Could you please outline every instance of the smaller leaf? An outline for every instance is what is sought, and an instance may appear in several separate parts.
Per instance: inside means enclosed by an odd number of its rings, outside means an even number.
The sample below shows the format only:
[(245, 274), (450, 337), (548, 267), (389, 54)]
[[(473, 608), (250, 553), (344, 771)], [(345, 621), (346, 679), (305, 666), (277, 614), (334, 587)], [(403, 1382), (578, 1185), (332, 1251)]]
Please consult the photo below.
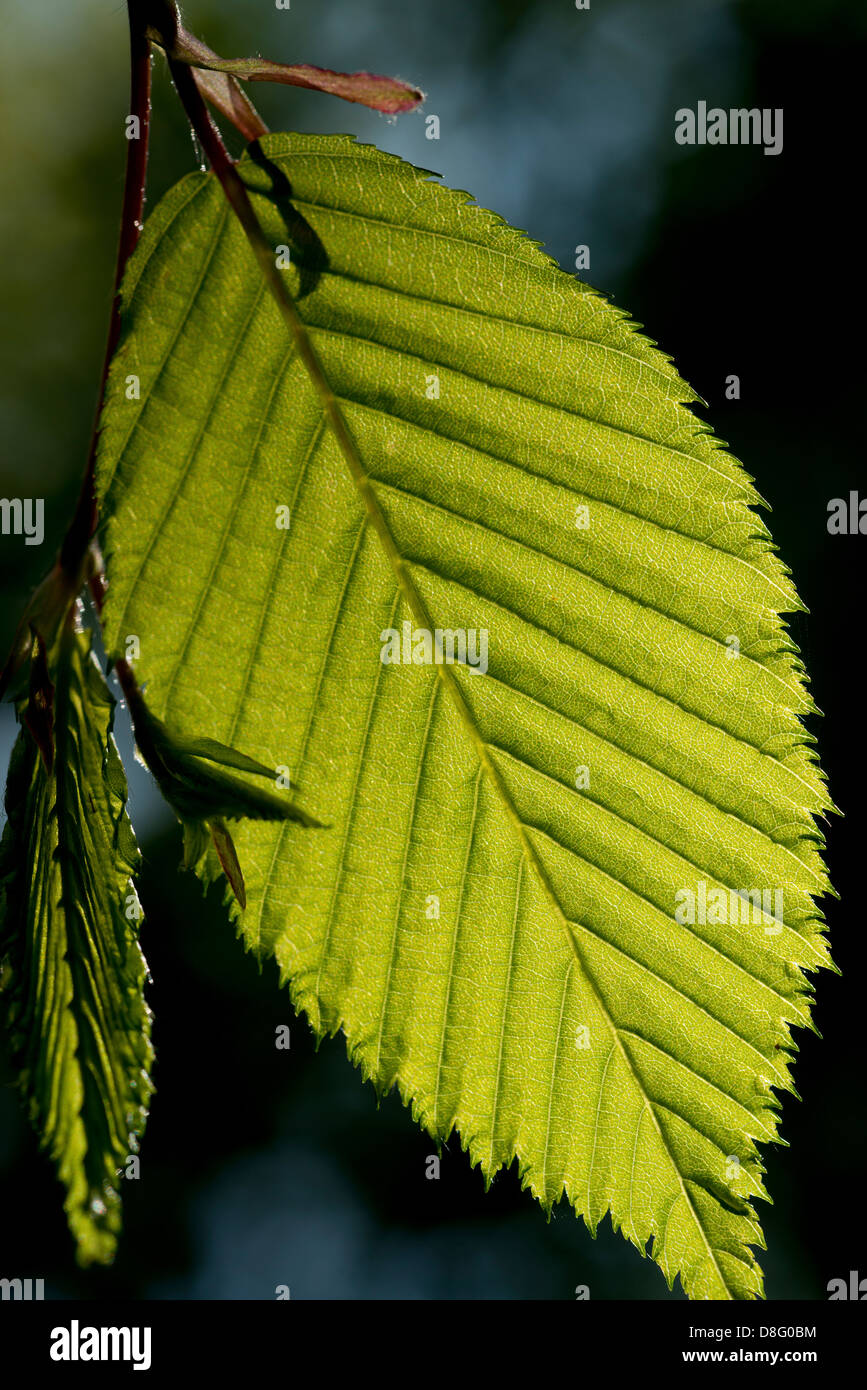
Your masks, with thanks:
[(243, 877), (233, 840), (224, 821), (218, 819), (210, 822), (209, 826), (216, 851), (224, 872), (241, 907), (246, 908), (246, 891)]
[(244, 754), (216, 740), (206, 737), (195, 739), (174, 735), (176, 745), (184, 754), (212, 761), (273, 780), (275, 776), (274, 770)]
[(187, 821), (183, 823), (184, 845), (183, 868), (193, 871), (207, 852), (209, 841), (208, 832), (224, 872), (241, 907), (246, 908), (246, 889), (244, 879), (232, 837), (224, 821), (218, 818), (209, 822), (199, 822)]
[(275, 770), (216, 740), (206, 737), (190, 738), (173, 731), (149, 710), (138, 688), (129, 697), (138, 753), (157, 781), (161, 791), (180, 819), (184, 832), (184, 868), (194, 868), (208, 848), (206, 831), (210, 831), (221, 865), (241, 907), (246, 905), (244, 878), (225, 819), (290, 820), (308, 828), (324, 828), (321, 823), (286, 798), (219, 771), (219, 766), (231, 767), (276, 781)]
[[(90, 649), (90, 635), (67, 626), (49, 654), (39, 636), (32, 639), (32, 688), (41, 693), (36, 708), (25, 698), (18, 703), (18, 717), (27, 720), (12, 751), (6, 794), (8, 818), (0, 847), (0, 1004), (12, 1062), (31, 1119), (67, 1190), (65, 1208), (81, 1265), (112, 1259), (120, 1226), (119, 1173), (143, 1134), (151, 1088), (150, 1012), (142, 994), (148, 971), (138, 943), (141, 910), (131, 881), (140, 859), (126, 811), (126, 781), (112, 735), (114, 701)], [(53, 713), (52, 744), (48, 744), (48, 690)], [(56, 746), (56, 756), (46, 757), (47, 746)]]
[[(343, 73), (306, 64), (282, 64), (261, 57), (225, 60), (177, 22), (171, 36), (162, 34), (151, 28), (149, 35), (173, 60), (187, 64), (198, 70), (207, 70), (245, 81), (263, 81), (280, 83), (328, 93), (348, 101), (361, 104), (386, 114), (398, 114), (412, 110), (424, 100), (424, 94), (416, 87), (400, 80), (367, 72)], [(204, 93), (219, 107), (219, 100), (231, 100), (230, 89), (213, 87), (211, 92)]]

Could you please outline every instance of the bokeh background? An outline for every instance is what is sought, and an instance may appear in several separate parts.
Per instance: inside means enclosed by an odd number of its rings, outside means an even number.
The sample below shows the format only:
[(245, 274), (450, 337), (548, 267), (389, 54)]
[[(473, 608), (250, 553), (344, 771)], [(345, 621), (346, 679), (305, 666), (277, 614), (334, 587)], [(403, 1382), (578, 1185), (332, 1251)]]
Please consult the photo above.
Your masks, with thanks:
[[(796, 1078), (804, 1103), (785, 1099), (782, 1132), (790, 1146), (768, 1153), (767, 1290), (771, 1299), (824, 1298), (828, 1279), (867, 1269), (864, 1229), (865, 1130), (862, 861), (864, 577), (867, 537), (827, 535), (827, 501), (866, 484), (863, 437), (863, 227), (855, 207), (863, 173), (862, 120), (867, 6), (854, 0), (597, 0), (580, 12), (571, 0), (296, 0), (283, 12), (269, 0), (189, 0), (186, 23), (226, 57), (256, 52), (338, 68), (391, 72), (420, 84), (441, 124), (439, 141), (426, 140), (423, 114), (391, 121), (321, 95), (259, 85), (252, 92), (272, 129), (351, 132), (436, 172), (530, 233), (569, 272), (578, 243), (591, 246), (588, 279), (645, 324), (708, 403), (707, 418), (745, 464), (774, 511), (769, 524), (810, 611), (792, 623), (826, 719), (815, 724), (833, 795), (846, 816), (829, 825), (829, 864), (842, 899), (828, 907), (840, 977), (822, 976), (816, 1019), (825, 1041), (805, 1034)], [(276, 1284), (289, 1284), (293, 1298), (569, 1298), (585, 1283), (593, 1298), (668, 1299), (660, 1273), (604, 1225), (595, 1241), (563, 1203), (549, 1224), (509, 1171), (488, 1192), (454, 1139), (443, 1152), (440, 1181), (424, 1178), (431, 1145), (393, 1095), (378, 1104), (334, 1039), (316, 1050), (269, 965), (261, 973), (193, 879), (177, 873), (181, 836), (139, 767), (128, 758), (132, 814), (143, 848), (144, 945), (153, 977), (157, 1085), (139, 1182), (125, 1184), (126, 1233), (112, 1269), (77, 1270), (61, 1213), (61, 1192), (18, 1109), (8, 1070), (0, 1070), (0, 1275), (44, 1277), (52, 1297), (273, 1298)], [(0, 90), (0, 356), (0, 496), (44, 496), (47, 540), (41, 549), (0, 537), (0, 644), (6, 652), (20, 610), (53, 556), (76, 495), (89, 436), (107, 319), (123, 168), (127, 82), (126, 8), (116, 0), (29, 0), (25, 6), (3, 0)], [(710, 105), (785, 108), (784, 153), (770, 158), (755, 148), (682, 148), (674, 142), (674, 111), (704, 98)], [(160, 60), (157, 64), (149, 204), (199, 162)], [(0, 755), (5, 763), (15, 723), (8, 706), (0, 712)], [(291, 1024), (290, 1052), (272, 1046), (277, 1024)], [(724, 400), (725, 378), (740, 376), (741, 400)], [(119, 743), (127, 756), (131, 738), (119, 714)]]

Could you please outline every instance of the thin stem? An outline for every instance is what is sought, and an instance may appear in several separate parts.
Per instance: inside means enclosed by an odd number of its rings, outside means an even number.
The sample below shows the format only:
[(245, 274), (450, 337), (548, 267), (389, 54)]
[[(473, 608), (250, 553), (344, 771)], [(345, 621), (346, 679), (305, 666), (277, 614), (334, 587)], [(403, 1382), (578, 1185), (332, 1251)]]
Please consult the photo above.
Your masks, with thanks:
[(59, 564), (74, 584), (81, 573), (85, 555), (97, 528), (98, 516), (94, 474), (99, 435), (99, 426), (110, 365), (120, 337), (120, 311), (119, 290), (127, 264), (140, 236), (144, 206), (150, 122), (151, 56), (145, 17), (139, 4), (133, 0), (128, 4), (131, 60), (130, 113), (138, 121), (137, 138), (128, 139), (124, 191), (113, 291), (113, 299), (102, 372), (85, 473), (75, 513), (61, 547)]

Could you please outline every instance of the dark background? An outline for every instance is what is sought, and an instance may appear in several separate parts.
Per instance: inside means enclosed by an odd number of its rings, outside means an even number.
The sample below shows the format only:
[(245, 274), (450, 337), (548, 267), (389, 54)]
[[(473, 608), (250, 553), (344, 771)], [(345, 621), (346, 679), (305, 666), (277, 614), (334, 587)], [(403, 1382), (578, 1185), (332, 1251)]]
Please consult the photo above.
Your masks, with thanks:
[[(566, 0), (364, 0), (295, 0), (287, 13), (268, 3), (190, 0), (185, 22), (219, 51), (394, 73), (422, 85), (442, 138), (428, 142), (422, 114), (393, 122), (317, 94), (258, 86), (252, 92), (272, 128), (352, 132), (437, 172), (535, 237), (570, 272), (577, 243), (590, 244), (589, 281), (632, 312), (708, 402), (707, 416), (772, 504), (772, 533), (810, 611), (792, 621), (825, 720), (813, 722), (833, 796), (845, 815), (829, 824), (828, 862), (841, 900), (827, 905), (840, 978), (822, 973), (816, 1019), (825, 1041), (803, 1034), (796, 1079), (804, 1103), (786, 1097), (781, 1131), (791, 1147), (766, 1150), (773, 1207), (762, 1207), (768, 1297), (823, 1299), (827, 1280), (867, 1269), (862, 1197), (865, 1175), (863, 913), (857, 865), (863, 860), (862, 583), (866, 537), (827, 534), (827, 502), (865, 483), (862, 434), (864, 299), (860, 207), (867, 5), (839, 0), (594, 0), (588, 13)], [(670, 1298), (660, 1273), (604, 1225), (595, 1241), (563, 1203), (549, 1224), (510, 1170), (487, 1193), (454, 1139), (444, 1151), (440, 1182), (424, 1179), (431, 1145), (393, 1095), (379, 1106), (334, 1039), (315, 1052), (307, 1024), (295, 1018), (272, 965), (260, 972), (193, 878), (176, 873), (181, 837), (137, 766), (130, 766), (131, 810), (145, 855), (143, 942), (153, 976), (157, 1084), (138, 1183), (125, 1184), (126, 1231), (113, 1269), (77, 1270), (62, 1215), (61, 1191), (19, 1112), (7, 1072), (0, 1072), (0, 1276), (45, 1277), (49, 1296), (273, 1298), (276, 1284), (289, 1284), (293, 1297), (573, 1297), (576, 1284), (589, 1284), (592, 1298)], [(4, 321), (0, 344), (0, 496), (44, 496), (47, 540), (41, 549), (0, 537), (0, 640), (5, 651), (26, 598), (50, 562), (76, 494), (88, 440), (108, 311), (123, 163), (127, 90), (125, 10), (116, 0), (28, 0), (27, 6), (0, 4), (6, 52), (0, 88), (0, 267)], [(673, 112), (703, 99), (711, 105), (784, 108), (784, 150), (777, 158), (750, 147), (678, 147)], [(157, 65), (150, 203), (198, 162), (160, 61)], [(276, 1024), (291, 1023), (290, 1052), (274, 1050)], [(3, 761), (15, 730), (7, 707), (0, 726)], [(725, 378), (740, 376), (741, 400), (724, 400)]]

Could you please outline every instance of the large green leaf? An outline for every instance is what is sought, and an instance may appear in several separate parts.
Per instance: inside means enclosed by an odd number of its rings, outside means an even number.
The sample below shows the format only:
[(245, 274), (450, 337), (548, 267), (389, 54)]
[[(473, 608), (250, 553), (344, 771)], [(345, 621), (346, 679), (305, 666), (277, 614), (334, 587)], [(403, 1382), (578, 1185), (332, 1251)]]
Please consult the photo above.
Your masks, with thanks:
[(143, 997), (146, 968), (138, 942), (139, 904), (131, 881), (140, 859), (126, 811), (126, 777), (111, 734), (114, 702), (91, 650), (88, 633), (65, 631), (52, 670), (54, 739), (41, 739), (43, 753), (28, 728), (23, 729), (12, 752), (6, 794), (8, 819), (0, 846), (0, 960), (3, 966), (2, 1012), (21, 1089), (32, 1120), (67, 1189), (66, 1212), (81, 1264), (112, 1259), (120, 1226), (119, 1176), (144, 1129), (151, 1089), (150, 1011)]
[[(809, 1026), (809, 972), (828, 959), (813, 896), (827, 889), (813, 816), (830, 805), (800, 718), (813, 708), (779, 613), (802, 606), (757, 514), (750, 479), (686, 407), (696, 398), (663, 355), (614, 309), (500, 220), (396, 159), (342, 137), (274, 136), (240, 166), (272, 245), (291, 249), (285, 275), (352, 438), (342, 450), (213, 175), (184, 178), (152, 214), (124, 286), (124, 336), (112, 372), (99, 465), (110, 586), (106, 640), (117, 651), (135, 634), (151, 707), (189, 736), (217, 737), (273, 767), (289, 766), (306, 808), (330, 830), (244, 822), (235, 837), (248, 888), (247, 912), (231, 907), (250, 948), (273, 955), (317, 1033), (344, 1031), (351, 1056), (380, 1089), (397, 1085), (419, 1121), (438, 1137), (455, 1129), (488, 1179), (516, 1156), (523, 1180), (548, 1208), (564, 1193), (594, 1231), (604, 1214), (695, 1298), (755, 1297), (762, 1280), (749, 1246), (762, 1240), (750, 1199), (763, 1191), (756, 1143), (776, 1137), (780, 1090), (790, 1090), (791, 1026)], [(488, 632), (488, 674), (456, 664), (385, 664), (382, 633), (403, 625)], [(783, 891), (785, 923), (678, 922), (678, 892), (699, 886)]]

